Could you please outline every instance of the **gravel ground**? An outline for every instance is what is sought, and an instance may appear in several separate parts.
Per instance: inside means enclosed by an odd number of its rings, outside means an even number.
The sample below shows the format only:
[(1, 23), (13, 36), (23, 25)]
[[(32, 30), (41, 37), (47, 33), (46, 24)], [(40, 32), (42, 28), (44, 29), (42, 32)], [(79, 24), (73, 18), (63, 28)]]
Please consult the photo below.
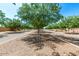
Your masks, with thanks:
[[(38, 49), (38, 47), (34, 44), (36, 43), (33, 44), (28, 41), (24, 41), (20, 38), (25, 37), (24, 36), (26, 33), (27, 38), (26, 36), (26, 40), (30, 35), (28, 35), (34, 32), (33, 30), (32, 32), (28, 32), (20, 35), (18, 35), (19, 38), (15, 38), (17, 39), (13, 38), (17, 36), (17, 35), (14, 36), (13, 34), (14, 37), (13, 37), (9, 39), (12, 39), (7, 42), (0, 44), (0, 55), (3, 56), (79, 56), (79, 46), (73, 44), (68, 42), (65, 42), (59, 39), (60, 38), (56, 39), (54, 39), (57, 37), (53, 36), (54, 37), (56, 37), (51, 39), (53, 39), (53, 41), (49, 41), (51, 40), (43, 42), (44, 46), (40, 49)], [(53, 35), (57, 33), (51, 33)], [(50, 38), (48, 37), (47, 37), (45, 38)]]

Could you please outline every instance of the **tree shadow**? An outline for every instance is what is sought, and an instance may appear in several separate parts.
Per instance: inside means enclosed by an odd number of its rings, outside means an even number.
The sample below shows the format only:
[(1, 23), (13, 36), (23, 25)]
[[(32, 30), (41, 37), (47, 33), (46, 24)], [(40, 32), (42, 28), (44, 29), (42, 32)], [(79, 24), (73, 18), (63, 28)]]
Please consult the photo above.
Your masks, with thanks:
[(74, 44), (78, 46), (79, 46), (79, 38), (67, 37), (59, 35), (56, 36), (59, 37), (60, 37), (66, 41)]
[(59, 56), (61, 55), (57, 52), (52, 52), (52, 55), (55, 56)]
[(65, 34), (70, 34), (75, 35), (73, 34), (78, 35), (79, 35), (78, 31), (77, 33), (71, 32), (73, 33), (67, 33)]
[(40, 40), (36, 39), (38, 38), (37, 35), (38, 34), (30, 34), (29, 36), (22, 39), (24, 42), (28, 42), (29, 45), (32, 44), (36, 46), (38, 48), (35, 50), (42, 49), (44, 45), (44, 44), (42, 40), (41, 41), (42, 38), (40, 36)]
[(17, 34), (24, 33), (26, 31), (22, 31), (16, 32), (18, 31), (13, 31), (6, 34)]
[[(40, 40), (36, 39), (38, 38), (38, 35), (36, 33), (32, 34), (31, 33), (28, 37), (24, 37), (22, 40), (22, 41), (27, 42), (30, 44), (28, 45), (32, 44), (36, 46), (38, 48), (36, 50), (42, 49), (45, 45), (45, 43), (49, 41), (53, 42), (57, 44), (62, 44), (67, 43), (63, 41), (55, 35), (54, 37), (54, 35), (50, 35), (50, 33), (47, 33), (42, 31), (42, 33), (40, 33)], [(53, 46), (53, 45), (52, 44), (52, 46)]]
[(77, 56), (75, 53), (69, 52), (68, 56)]
[(0, 35), (0, 38), (5, 37), (2, 35)]
[(6, 37), (8, 35), (4, 34), (6, 35), (0, 35), (0, 38)]

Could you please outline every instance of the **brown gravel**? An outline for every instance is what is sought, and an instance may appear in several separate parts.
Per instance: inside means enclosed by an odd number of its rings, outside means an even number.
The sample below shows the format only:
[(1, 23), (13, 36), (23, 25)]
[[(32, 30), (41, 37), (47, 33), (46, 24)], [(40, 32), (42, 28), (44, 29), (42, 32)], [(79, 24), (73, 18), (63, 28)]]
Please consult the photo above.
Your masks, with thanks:
[(14, 39), (16, 40), (12, 40), (3, 44), (0, 45), (0, 55), (3, 56), (79, 56), (79, 47), (71, 43), (67, 42), (63, 42), (59, 43), (52, 41), (48, 41), (44, 42), (44, 45), (42, 49), (35, 50), (38, 48), (33, 44), (29, 44), (29, 42), (25, 42), (21, 40), (23, 39)]
[[(0, 45), (0, 55), (5, 56), (5, 55), (9, 56), (13, 56), (11, 55), (16, 56), (31, 56), (35, 55), (40, 56), (50, 56), (55, 55), (56, 57), (56, 55), (58, 56), (61, 55), (62, 56), (75, 55), (79, 55), (79, 48), (78, 48), (74, 46), (70, 44), (72, 43), (65, 43), (61, 44), (63, 45), (52, 42), (46, 42), (46, 44), (42, 49), (35, 51), (36, 46), (35, 48), (35, 46), (30, 47), (28, 44), (21, 40), (15, 39), (17, 40), (13, 40), (4, 44)], [(60, 55), (58, 55), (56, 54), (58, 53), (58, 54)]]

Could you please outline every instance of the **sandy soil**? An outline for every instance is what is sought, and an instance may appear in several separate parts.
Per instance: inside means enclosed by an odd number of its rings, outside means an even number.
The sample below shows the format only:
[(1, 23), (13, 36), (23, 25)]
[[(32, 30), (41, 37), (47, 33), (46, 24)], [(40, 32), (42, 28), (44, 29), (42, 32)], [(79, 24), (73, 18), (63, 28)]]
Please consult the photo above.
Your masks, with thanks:
[[(42, 39), (44, 39), (40, 42), (37, 42), (37, 43), (32, 39), (37, 37), (33, 36), (33, 34), (29, 35), (30, 36), (25, 37), (22, 39), (17, 39), (9, 41), (3, 44), (0, 44), (0, 55), (3, 56), (7, 55), (8, 56), (79, 56), (79, 46), (77, 46), (71, 43), (67, 42), (65, 42), (61, 40), (58, 38), (55, 37), (57, 36), (51, 36), (46, 33), (43, 35), (42, 34)], [(29, 38), (30, 40), (28, 40)], [(31, 39), (30, 38), (31, 36)]]

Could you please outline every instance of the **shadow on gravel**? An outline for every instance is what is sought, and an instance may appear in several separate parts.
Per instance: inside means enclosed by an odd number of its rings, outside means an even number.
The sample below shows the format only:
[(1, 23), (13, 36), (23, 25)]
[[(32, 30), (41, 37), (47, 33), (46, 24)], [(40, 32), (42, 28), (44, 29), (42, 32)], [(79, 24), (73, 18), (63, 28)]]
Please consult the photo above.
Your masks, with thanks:
[(6, 35), (0, 35), (0, 38), (6, 37), (8, 35), (4, 34)]
[(70, 34), (75, 35), (73, 34), (79, 35), (79, 33), (67, 33), (65, 34)]
[(14, 31), (12, 32), (6, 33), (9, 34), (18, 34), (26, 32), (24, 31), (18, 32)]
[(59, 37), (60, 37), (66, 41), (74, 44), (78, 46), (79, 46), (79, 39), (78, 38), (68, 37), (63, 36), (59, 35), (56, 36)]
[[(25, 42), (29, 44), (27, 45), (35, 45), (33, 46), (32, 47), (36, 46), (34, 47), (38, 47), (34, 50), (37, 51), (44, 48), (46, 46), (50, 47), (53, 51), (53, 53), (52, 51), (50, 56), (61, 56), (61, 54), (60, 53), (56, 51), (57, 45), (56, 47), (55, 42), (57, 44), (61, 44), (62, 45), (68, 42), (62, 41), (65, 39), (71, 39), (66, 37), (56, 35), (52, 35), (48, 32), (44, 32), (46, 31), (40, 33), (40, 40), (36, 39), (38, 38), (38, 34), (37, 36), (36, 32), (32, 34), (31, 34), (27, 37), (26, 37), (21, 40)], [(67, 53), (69, 54), (64, 53), (68, 56), (75, 56), (77, 55), (71, 52)], [(38, 56), (49, 56), (47, 55), (43, 54), (45, 55), (41, 54), (38, 54)], [(47, 52), (47, 51), (46, 50), (46, 52)]]
[[(59, 35), (56, 36), (59, 37), (60, 37), (66, 41), (76, 45), (79, 46), (79, 38), (75, 37), (67, 37)], [(70, 32), (70, 34), (71, 34), (71, 33)], [(76, 33), (75, 32), (75, 34), (76, 34)], [(78, 34), (78, 33), (77, 32), (77, 34)]]
[(0, 38), (3, 38), (5, 36), (1, 35), (0, 34)]
[[(46, 42), (50, 42), (49, 41), (59, 44), (62, 44), (67, 43), (63, 41), (56, 36), (51, 35), (49, 34), (51, 33), (47, 32), (43, 31), (45, 32), (40, 33), (40, 40), (36, 39), (38, 38), (38, 35), (36, 33), (32, 34), (31, 34), (27, 37), (26, 37), (21, 40), (29, 44), (30, 46), (31, 44), (37, 47), (36, 51), (37, 50), (41, 49), (45, 46)], [(53, 46), (52, 44), (51, 46)], [(52, 49), (53, 49), (53, 48), (52, 47)]]

